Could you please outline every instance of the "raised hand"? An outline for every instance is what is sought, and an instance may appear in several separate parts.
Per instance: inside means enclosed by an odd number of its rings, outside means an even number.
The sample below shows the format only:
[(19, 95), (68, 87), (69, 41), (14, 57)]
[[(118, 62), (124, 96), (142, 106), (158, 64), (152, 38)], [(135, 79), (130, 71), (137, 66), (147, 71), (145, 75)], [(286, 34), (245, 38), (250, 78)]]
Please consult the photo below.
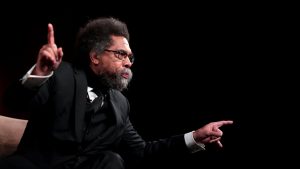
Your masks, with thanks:
[(48, 26), (48, 43), (44, 45), (43, 45), (38, 54), (37, 63), (36, 61), (36, 66), (32, 73), (34, 75), (45, 76), (50, 74), (51, 72), (52, 71), (57, 69), (62, 60), (63, 55), (63, 51), (61, 47), (59, 48), (56, 47), (55, 41), (53, 25), (49, 23)]
[(225, 125), (228, 125), (233, 123), (234, 122), (229, 120), (227, 121), (222, 121), (212, 122), (200, 128), (193, 133), (193, 136), (196, 142), (203, 143), (203, 144), (212, 143), (217, 143), (219, 147), (223, 147), (223, 146), (220, 140), (223, 134), (224, 133), (220, 130), (220, 126), (221, 127)]

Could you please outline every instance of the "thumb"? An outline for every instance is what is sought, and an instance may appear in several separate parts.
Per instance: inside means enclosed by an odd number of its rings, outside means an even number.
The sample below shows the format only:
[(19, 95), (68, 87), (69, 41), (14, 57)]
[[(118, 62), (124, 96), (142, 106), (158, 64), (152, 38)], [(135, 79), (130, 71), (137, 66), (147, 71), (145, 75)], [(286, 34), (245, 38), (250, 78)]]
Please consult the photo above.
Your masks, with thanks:
[(58, 55), (56, 59), (57, 61), (61, 61), (63, 56), (63, 51), (62, 47), (61, 47), (57, 49), (57, 53)]

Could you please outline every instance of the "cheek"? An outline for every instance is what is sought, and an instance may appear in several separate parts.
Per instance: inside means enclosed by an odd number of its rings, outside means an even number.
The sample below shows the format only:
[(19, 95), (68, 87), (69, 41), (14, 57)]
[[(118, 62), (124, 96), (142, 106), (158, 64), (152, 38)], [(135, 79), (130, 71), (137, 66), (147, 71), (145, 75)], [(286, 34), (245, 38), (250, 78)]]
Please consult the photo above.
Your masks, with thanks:
[(107, 67), (106, 69), (107, 66), (105, 64), (99, 63), (101, 64), (97, 65), (96, 70), (97, 68), (97, 74), (100, 75), (104, 73), (105, 72), (106, 72)]
[(121, 70), (121, 68), (119, 67), (116, 68), (115, 66), (115, 68), (111, 70), (111, 73), (115, 74), (119, 74), (119, 73)]
[(118, 63), (111, 63), (111, 64), (103, 66), (102, 68), (101, 66), (102, 72), (107, 72), (111, 74), (115, 74), (116, 73), (122, 69), (122, 65)]

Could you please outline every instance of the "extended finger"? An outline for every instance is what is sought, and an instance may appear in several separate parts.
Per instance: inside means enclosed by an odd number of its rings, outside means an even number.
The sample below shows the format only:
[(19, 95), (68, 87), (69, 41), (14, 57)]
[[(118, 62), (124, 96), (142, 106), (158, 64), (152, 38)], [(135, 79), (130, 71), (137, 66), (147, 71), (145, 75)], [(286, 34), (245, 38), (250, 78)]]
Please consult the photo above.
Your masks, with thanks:
[(54, 31), (53, 26), (50, 22), (48, 25), (48, 44), (53, 45), (55, 44)]
[(215, 125), (218, 127), (222, 127), (220, 126), (226, 125), (233, 124), (233, 121), (229, 120), (226, 120), (222, 121), (215, 122), (217, 123)]

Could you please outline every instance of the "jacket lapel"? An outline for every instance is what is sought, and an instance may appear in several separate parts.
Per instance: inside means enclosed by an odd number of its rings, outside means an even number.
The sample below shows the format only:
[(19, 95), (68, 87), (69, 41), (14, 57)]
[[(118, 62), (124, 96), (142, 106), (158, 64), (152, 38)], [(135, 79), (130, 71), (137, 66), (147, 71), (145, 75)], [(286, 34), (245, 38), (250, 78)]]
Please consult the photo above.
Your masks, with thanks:
[(119, 128), (122, 123), (122, 115), (121, 115), (122, 113), (120, 105), (118, 105), (118, 101), (119, 103), (117, 96), (118, 95), (113, 94), (114, 91), (113, 90), (109, 90), (110, 103), (112, 107), (112, 111), (115, 117), (116, 121), (117, 128)]
[(87, 90), (87, 80), (84, 71), (80, 70), (75, 70), (75, 121), (74, 125), (77, 142), (81, 142), (82, 141), (83, 133), (83, 121), (85, 113), (86, 104)]

